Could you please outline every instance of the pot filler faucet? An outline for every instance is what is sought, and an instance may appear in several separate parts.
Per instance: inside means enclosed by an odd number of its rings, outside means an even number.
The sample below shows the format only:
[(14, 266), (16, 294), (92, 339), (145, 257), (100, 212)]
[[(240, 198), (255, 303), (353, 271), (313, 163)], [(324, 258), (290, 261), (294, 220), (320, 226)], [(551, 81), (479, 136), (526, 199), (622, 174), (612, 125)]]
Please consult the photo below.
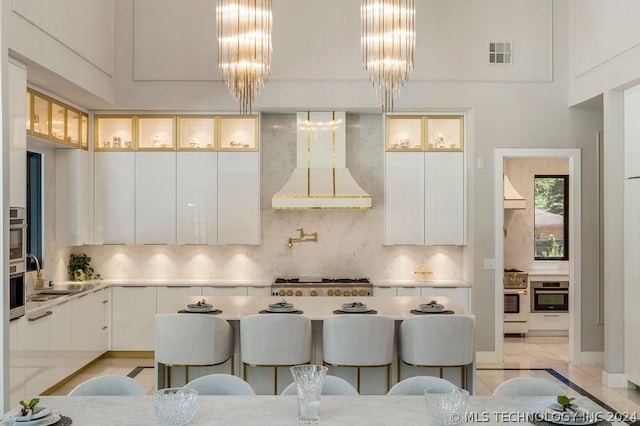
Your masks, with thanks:
[(289, 237), (288, 240), (288, 247), (292, 248), (294, 243), (309, 242), (317, 242), (318, 240), (318, 234), (317, 232), (311, 233), (305, 233), (303, 229), (301, 228), (300, 228), (296, 230), (300, 232), (300, 237)]

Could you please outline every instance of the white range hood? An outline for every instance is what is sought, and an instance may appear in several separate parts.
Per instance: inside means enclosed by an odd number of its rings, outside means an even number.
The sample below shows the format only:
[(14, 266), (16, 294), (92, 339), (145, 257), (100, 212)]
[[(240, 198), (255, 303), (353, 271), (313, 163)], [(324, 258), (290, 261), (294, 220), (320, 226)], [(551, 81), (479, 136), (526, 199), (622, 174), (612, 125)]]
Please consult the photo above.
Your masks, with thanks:
[(346, 166), (346, 112), (298, 112), (297, 117), (297, 165), (288, 181), (272, 198), (272, 209), (364, 209), (371, 208), (371, 197), (355, 181)]
[(504, 210), (517, 210), (526, 208), (526, 202), (525, 198), (521, 196), (513, 186), (510, 181), (508, 177), (504, 174), (504, 189), (503, 187), (504, 195)]

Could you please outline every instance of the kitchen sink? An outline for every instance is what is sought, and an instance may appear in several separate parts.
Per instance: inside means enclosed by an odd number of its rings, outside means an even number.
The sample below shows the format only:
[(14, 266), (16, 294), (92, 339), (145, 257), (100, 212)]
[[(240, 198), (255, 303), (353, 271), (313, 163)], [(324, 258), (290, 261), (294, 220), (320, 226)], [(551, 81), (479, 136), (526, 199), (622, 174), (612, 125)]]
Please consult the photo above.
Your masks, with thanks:
[(36, 294), (48, 295), (63, 294), (61, 295), (79, 293), (94, 288), (97, 284), (89, 283), (69, 283), (67, 284), (55, 284), (47, 288), (42, 289), (38, 290)]
[(71, 293), (62, 293), (50, 294), (36, 293), (29, 296), (28, 295), (26, 301), (31, 302), (43, 302), (55, 299), (66, 295)]

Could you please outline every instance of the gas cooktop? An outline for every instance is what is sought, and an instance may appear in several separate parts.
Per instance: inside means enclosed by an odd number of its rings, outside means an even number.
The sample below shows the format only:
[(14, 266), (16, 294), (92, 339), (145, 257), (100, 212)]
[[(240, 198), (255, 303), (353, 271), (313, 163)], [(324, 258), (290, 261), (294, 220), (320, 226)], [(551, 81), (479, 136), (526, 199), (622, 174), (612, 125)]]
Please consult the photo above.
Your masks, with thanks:
[(276, 277), (273, 284), (287, 284), (306, 285), (329, 284), (362, 284), (366, 285), (370, 283), (369, 279), (365, 278), (322, 278), (310, 277), (288, 278)]

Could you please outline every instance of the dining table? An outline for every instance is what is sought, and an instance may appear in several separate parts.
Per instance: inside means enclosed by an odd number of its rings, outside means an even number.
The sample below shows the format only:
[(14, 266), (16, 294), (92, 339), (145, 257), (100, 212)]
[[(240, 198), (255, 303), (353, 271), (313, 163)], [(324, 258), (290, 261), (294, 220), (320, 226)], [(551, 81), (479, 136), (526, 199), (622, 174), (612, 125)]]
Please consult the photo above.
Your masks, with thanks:
[[(430, 425), (434, 424), (427, 410), (424, 396), (398, 396), (363, 395), (359, 396), (321, 396), (320, 424), (326, 426), (381, 425)], [(268, 395), (252, 396), (215, 396), (199, 395), (196, 411), (189, 425), (248, 425), (281, 426), (298, 424), (297, 409), (297, 396)], [(39, 404), (50, 409), (54, 413), (71, 419), (73, 425), (90, 426), (134, 425), (139, 426), (159, 424), (154, 410), (152, 395), (140, 396), (42, 396)], [(464, 423), (492, 424), (527, 423), (536, 415), (555, 402), (556, 396), (470, 396)], [(623, 425), (624, 418), (618, 413), (610, 413), (586, 397), (577, 397), (573, 402), (593, 413), (597, 413), (598, 425)]]

